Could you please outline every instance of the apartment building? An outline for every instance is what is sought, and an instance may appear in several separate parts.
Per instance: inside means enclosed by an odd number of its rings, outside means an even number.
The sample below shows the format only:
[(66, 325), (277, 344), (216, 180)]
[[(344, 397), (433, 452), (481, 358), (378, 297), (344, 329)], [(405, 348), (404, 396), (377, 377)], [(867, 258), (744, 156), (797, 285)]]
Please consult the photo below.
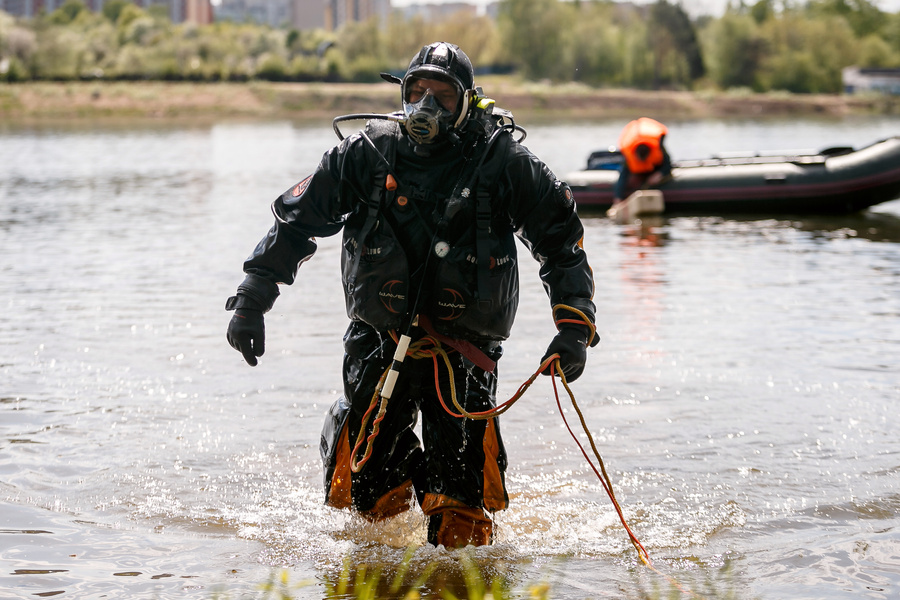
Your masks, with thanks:
[(221, 0), (215, 9), (215, 19), (239, 22), (247, 21), (265, 24), (275, 27), (287, 26), (300, 30), (323, 28), (334, 31), (347, 23), (365, 21), (372, 17), (387, 18), (391, 10), (391, 0)]
[(326, 0), (291, 0), (292, 4), (292, 26), (299, 30), (303, 30), (320, 29), (325, 27), (325, 10)]
[[(214, 17), (216, 21), (229, 21), (239, 23), (245, 22), (269, 25), (273, 27), (289, 26), (293, 23), (292, 7), (295, 0), (220, 0), (215, 7)], [(315, 5), (320, 0), (299, 0), (300, 4)]]
[(387, 18), (391, 10), (390, 0), (324, 0), (324, 9), (325, 29), (336, 30), (348, 22), (356, 22), (365, 21), (372, 17)]
[[(210, 0), (130, 0), (136, 4), (144, 8), (154, 5), (162, 5), (166, 7), (168, 15), (172, 22), (177, 23), (186, 22), (200, 24), (207, 24), (213, 21), (213, 10)], [(0, 9), (12, 15), (25, 18), (32, 18), (44, 12), (49, 13), (60, 7), (66, 0), (0, 0)], [(100, 11), (107, 0), (82, 0), (89, 9), (95, 11)]]

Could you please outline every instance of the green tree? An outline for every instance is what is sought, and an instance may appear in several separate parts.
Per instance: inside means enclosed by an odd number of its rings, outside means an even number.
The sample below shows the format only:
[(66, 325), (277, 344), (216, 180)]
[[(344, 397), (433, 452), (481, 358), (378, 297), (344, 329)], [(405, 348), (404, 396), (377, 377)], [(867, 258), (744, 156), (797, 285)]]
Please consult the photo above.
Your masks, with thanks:
[(642, 89), (648, 89), (653, 87), (655, 82), (654, 55), (647, 43), (647, 24), (643, 23), (628, 28), (622, 40), (623, 70), (621, 85), (628, 87), (634, 87)]
[(271, 81), (283, 81), (288, 79), (289, 69), (284, 57), (276, 54), (268, 54), (263, 56), (260, 60), (256, 70), (256, 74), (258, 78)]
[(811, 16), (822, 18), (837, 16), (846, 20), (857, 37), (861, 38), (871, 34), (880, 32), (885, 21), (885, 14), (868, 0), (810, 0), (807, 10)]
[(62, 80), (78, 79), (82, 67), (81, 56), (83, 49), (83, 38), (71, 29), (60, 27), (47, 27), (40, 29), (37, 33), (37, 48), (33, 58), (33, 76), (39, 79)]
[(500, 0), (498, 20), (503, 46), (510, 60), (526, 77), (534, 79), (548, 78), (557, 80), (561, 79), (558, 66), (562, 57), (563, 40), (567, 33), (562, 24), (562, 11), (557, 0)]
[(866, 37), (859, 41), (859, 45), (857, 65), (861, 67), (876, 68), (893, 68), (900, 67), (900, 54), (894, 52), (888, 41), (881, 37), (873, 34)]
[[(459, 12), (441, 21), (438, 31), (433, 32), (433, 39), (424, 41), (420, 46), (437, 40), (446, 41), (457, 45), (466, 52), (476, 68), (492, 64), (498, 60), (502, 52), (494, 21), (486, 16), (478, 16), (465, 12)], [(404, 59), (408, 61), (418, 49), (417, 47), (412, 53), (408, 54)]]
[(762, 30), (770, 50), (760, 70), (760, 76), (768, 89), (781, 89), (799, 93), (836, 93), (842, 90), (842, 68), (855, 63), (857, 46), (852, 30), (844, 19), (836, 17), (825, 19), (810, 20), (800, 13), (790, 13), (777, 20), (765, 23)]
[(479, 69), (500, 64), (527, 78), (640, 88), (667, 86), (690, 87), (708, 72), (708, 82), (721, 88), (746, 87), (755, 90), (781, 89), (797, 92), (838, 92), (841, 88), (841, 68), (853, 64), (871, 67), (900, 67), (900, 14), (885, 14), (874, 5), (880, 0), (733, 0), (725, 15), (692, 21), (676, 0), (657, 0), (651, 6), (602, 0), (501, 0), (498, 20), (462, 12), (435, 22), (393, 13), (386, 22), (351, 23), (337, 31), (292, 31), (248, 23), (216, 23), (207, 26), (173, 25), (160, 4), (144, 10), (128, 0), (108, 0), (100, 15), (87, 10), (83, 0), (67, 0), (49, 15), (18, 21), (0, 12), (0, 79), (149, 78), (219, 80), (274, 79), (379, 81), (379, 71), (403, 72), (411, 56), (424, 44), (440, 39), (460, 45)]
[(708, 66), (711, 78), (722, 89), (746, 87), (757, 91), (762, 90), (762, 84), (759, 78), (759, 70), (767, 54), (767, 43), (760, 33), (758, 25), (752, 17), (734, 12), (727, 12), (723, 17), (711, 23), (702, 36), (704, 41), (704, 54), (708, 59)]
[(338, 34), (337, 47), (337, 52), (343, 55), (342, 73), (350, 80), (365, 82), (376, 82), (381, 80), (379, 73), (389, 68), (389, 62), (385, 55), (383, 39), (378, 20), (373, 18), (362, 23), (356, 22), (346, 24)]
[(67, 25), (73, 22), (81, 15), (89, 12), (86, 5), (80, 0), (67, 0), (49, 15), (48, 21), (55, 25)]
[(615, 19), (616, 6), (607, 2), (583, 2), (578, 5), (572, 5), (570, 9), (572, 13), (566, 17), (570, 25), (571, 35), (565, 38), (565, 48), (563, 62), (565, 68), (560, 70), (561, 77), (594, 85), (614, 85), (619, 83), (624, 68), (621, 47), (622, 29)]
[(680, 84), (689, 88), (695, 79), (702, 77), (705, 73), (701, 49), (693, 26), (688, 16), (679, 5), (671, 4), (666, 0), (658, 0), (650, 9), (648, 33), (648, 43), (654, 56), (654, 87), (658, 87), (662, 84)]
[(750, 7), (749, 13), (758, 25), (770, 19), (775, 17), (774, 0), (759, 0)]
[(18, 25), (13, 17), (4, 12), (0, 11), (0, 81), (14, 82), (26, 80), (31, 77), (31, 67), (34, 55), (37, 49), (37, 41), (35, 32), (31, 29)]
[(109, 0), (103, 5), (102, 12), (103, 16), (113, 23), (117, 22), (125, 7), (131, 4), (126, 0)]
[[(384, 43), (385, 53), (389, 62), (389, 70), (397, 72), (404, 71), (408, 65), (409, 61), (422, 46), (437, 40), (431, 39), (433, 25), (425, 21), (419, 14), (407, 20), (398, 11), (389, 17), (385, 28)], [(470, 49), (464, 48), (467, 53)]]
[(892, 15), (888, 15), (884, 27), (883, 36), (892, 49), (893, 52), (900, 55), (900, 11)]
[(116, 30), (112, 23), (100, 19), (92, 21), (91, 26), (84, 31), (83, 36), (85, 44), (82, 59), (80, 77), (103, 77), (114, 65), (115, 57), (119, 50)]
[(115, 22), (120, 31), (124, 30), (136, 19), (147, 17), (147, 13), (136, 5), (128, 2), (118, 13), (117, 17)]

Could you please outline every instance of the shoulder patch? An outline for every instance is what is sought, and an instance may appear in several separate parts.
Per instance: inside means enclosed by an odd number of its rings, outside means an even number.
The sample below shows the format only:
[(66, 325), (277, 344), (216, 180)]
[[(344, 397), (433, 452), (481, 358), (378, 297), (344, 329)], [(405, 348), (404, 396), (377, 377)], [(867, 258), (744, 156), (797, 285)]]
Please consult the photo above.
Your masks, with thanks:
[(312, 174), (298, 183), (291, 191), (291, 195), (294, 197), (299, 197), (307, 188), (312, 178)]
[(554, 184), (557, 200), (564, 206), (569, 207), (573, 205), (574, 201), (574, 196), (569, 186), (566, 182), (557, 179)]

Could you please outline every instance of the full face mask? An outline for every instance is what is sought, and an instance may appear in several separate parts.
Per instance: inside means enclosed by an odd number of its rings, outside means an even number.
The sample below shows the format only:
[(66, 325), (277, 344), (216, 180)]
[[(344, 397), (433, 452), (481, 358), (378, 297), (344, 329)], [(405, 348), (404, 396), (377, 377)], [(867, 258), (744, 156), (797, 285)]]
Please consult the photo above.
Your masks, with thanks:
[(439, 103), (430, 90), (427, 90), (418, 102), (404, 102), (403, 108), (406, 119), (404, 124), (407, 134), (415, 143), (424, 145), (431, 144), (440, 139), (451, 129), (454, 119), (454, 112), (446, 109)]

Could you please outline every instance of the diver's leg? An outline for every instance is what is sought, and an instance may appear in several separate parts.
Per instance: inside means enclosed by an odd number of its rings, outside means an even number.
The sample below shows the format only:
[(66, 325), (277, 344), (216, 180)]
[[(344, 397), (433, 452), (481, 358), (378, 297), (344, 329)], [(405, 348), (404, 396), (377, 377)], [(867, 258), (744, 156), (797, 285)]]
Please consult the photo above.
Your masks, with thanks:
[[(490, 514), (508, 507), (508, 496), (505, 485), (506, 455), (496, 419), (480, 420), (453, 417), (446, 412), (437, 397), (432, 386), (431, 394), (423, 399), (422, 405), (425, 463), (422, 471), (424, 491), (421, 500), (423, 511), (429, 518), (428, 542), (453, 547), (490, 544), (493, 534), (493, 524)], [(457, 353), (452, 358), (458, 402), (469, 412), (479, 412), (494, 407), (497, 384), (496, 372), (485, 372)], [(442, 368), (440, 379), (445, 404), (453, 411), (447, 372)], [(501, 353), (498, 347), (490, 356), (496, 360)]]
[[(421, 445), (413, 429), (416, 423), (418, 410), (417, 401), (408, 397), (406, 379), (400, 376), (374, 442), (371, 455), (358, 473), (351, 473), (352, 453), (364, 415), (369, 410), (380, 378), (391, 362), (395, 346), (390, 338), (379, 334), (365, 324), (353, 323), (345, 336), (345, 354), (343, 366), (344, 394), (330, 409), (323, 428), (320, 447), (324, 467), (326, 504), (339, 508), (353, 508), (373, 521), (396, 515), (408, 509), (413, 493), (412, 479), (422, 460)], [(376, 404), (369, 416), (366, 435), (371, 431), (378, 409)], [(364, 441), (355, 457), (362, 459), (368, 443)]]

